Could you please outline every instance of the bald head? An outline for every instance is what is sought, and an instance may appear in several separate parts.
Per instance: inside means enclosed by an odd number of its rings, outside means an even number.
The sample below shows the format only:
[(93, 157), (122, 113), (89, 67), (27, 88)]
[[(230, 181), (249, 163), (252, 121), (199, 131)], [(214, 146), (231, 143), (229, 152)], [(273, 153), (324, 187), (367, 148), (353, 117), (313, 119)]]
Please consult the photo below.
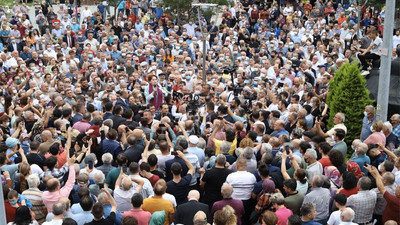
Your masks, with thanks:
[(196, 199), (194, 200), (199, 201), (200, 195), (200, 193), (196, 190), (191, 190), (188, 194), (188, 200), (192, 200)]
[(143, 130), (138, 129), (134, 129), (133, 132), (133, 136), (134, 136), (136, 140), (138, 140), (142, 139), (143, 134)]
[(202, 225), (207, 224), (207, 218), (206, 214), (202, 211), (199, 211), (194, 215), (193, 220), (193, 224), (196, 225)]
[(56, 178), (52, 178), (48, 180), (46, 184), (47, 188), (50, 192), (53, 192), (59, 190), (60, 186), (60, 183), (58, 179)]
[(122, 180), (122, 187), (124, 190), (128, 190), (132, 188), (133, 184), (132, 185), (132, 181), (130, 177), (124, 177)]

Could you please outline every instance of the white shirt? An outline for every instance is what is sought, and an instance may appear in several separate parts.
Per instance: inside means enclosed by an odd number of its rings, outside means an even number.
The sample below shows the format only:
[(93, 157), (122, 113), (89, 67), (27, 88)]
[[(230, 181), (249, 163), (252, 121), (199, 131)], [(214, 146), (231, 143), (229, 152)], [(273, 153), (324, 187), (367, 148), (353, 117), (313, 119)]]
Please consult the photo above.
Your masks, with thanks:
[(338, 210), (336, 211), (335, 211), (331, 214), (327, 223), (327, 224), (332, 225), (339, 225), (341, 223), (340, 216), (341, 212), (342, 211)]
[(380, 55), (379, 50), (379, 49), (382, 45), (383, 42), (381, 38), (377, 37), (376, 36), (375, 41), (374, 39), (372, 43), (374, 44), (374, 45), (371, 50), (372, 55), (373, 54)]
[(56, 220), (53, 219), (52, 221), (42, 223), (42, 225), (60, 225), (64, 222), (63, 221), (62, 219)]
[(393, 37), (393, 48), (396, 48), (399, 43), (400, 45), (400, 34), (399, 36), (395, 35)]
[(243, 200), (247, 200), (251, 198), (251, 194), (253, 190), (256, 179), (254, 175), (253, 174), (246, 171), (238, 171), (228, 175), (227, 179), (226, 177), (226, 182), (232, 185), (233, 189), (232, 199), (236, 199)]
[(135, 187), (134, 189), (132, 186), (132, 188), (126, 191), (121, 188), (116, 188), (114, 191), (114, 197), (117, 204), (117, 210), (118, 210), (122, 213), (126, 211), (129, 211), (133, 207), (131, 203), (131, 198), (135, 193), (139, 193), (138, 192)]
[[(142, 189), (140, 193), (143, 197), (143, 199), (147, 198), (154, 194), (153, 188), (149, 180), (138, 175), (130, 175), (130, 177), (140, 179), (144, 181), (144, 184)], [(136, 188), (137, 185), (134, 181), (133, 183), (133, 187)]]

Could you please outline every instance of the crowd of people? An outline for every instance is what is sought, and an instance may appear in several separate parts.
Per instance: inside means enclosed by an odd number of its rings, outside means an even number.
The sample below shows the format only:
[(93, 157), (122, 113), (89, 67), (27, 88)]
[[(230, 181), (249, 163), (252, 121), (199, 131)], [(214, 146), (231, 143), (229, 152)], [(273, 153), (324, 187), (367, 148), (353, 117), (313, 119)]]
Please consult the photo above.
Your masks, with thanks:
[[(143, 225), (182, 224), (249, 225), (254, 224), (277, 225), (400, 225), (400, 114), (390, 115), (390, 121), (376, 120), (374, 106), (368, 104), (359, 119), (362, 124), (359, 139), (347, 140), (346, 114), (331, 115), (326, 101), (330, 82), (344, 63), (361, 63), (363, 76), (379, 62), (385, 10), (367, 6), (361, 8), (361, 18), (357, 14), (359, 8), (353, 0), (325, 0), (235, 1), (223, 8), (222, 14), (191, 19), (201, 8), (183, 12), (170, 9), (158, 1), (120, 0), (114, 16), (107, 1), (98, 3), (97, 7), (80, 5), (80, 1), (61, 0), (55, 4), (51, 0), (40, 2), (36, 0), (33, 9), (16, 1), (12, 8), (0, 6), (0, 167), (7, 224), (12, 225)], [(400, 32), (396, 31), (393, 40), (393, 58), (400, 57)], [(328, 127), (328, 118), (333, 118), (333, 127)], [(35, 10), (35, 17), (29, 17), (29, 10)]]

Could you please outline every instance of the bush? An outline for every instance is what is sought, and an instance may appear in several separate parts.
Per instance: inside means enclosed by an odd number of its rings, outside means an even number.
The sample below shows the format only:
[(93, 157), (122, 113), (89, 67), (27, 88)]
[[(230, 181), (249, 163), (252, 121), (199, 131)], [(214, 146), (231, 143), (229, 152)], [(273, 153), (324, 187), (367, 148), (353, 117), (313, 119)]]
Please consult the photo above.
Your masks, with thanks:
[(334, 77), (329, 84), (329, 92), (327, 98), (327, 103), (330, 109), (328, 127), (329, 129), (333, 127), (333, 118), (337, 112), (341, 112), (345, 114), (345, 124), (347, 128), (347, 133), (345, 139), (348, 147), (348, 155), (352, 154), (351, 144), (354, 139), (358, 139), (362, 128), (363, 113), (365, 106), (373, 104), (373, 100), (369, 99), (369, 90), (365, 87), (366, 83), (365, 78), (360, 73), (360, 69), (357, 62), (351, 64), (347, 63), (341, 66), (338, 71), (337, 70)]

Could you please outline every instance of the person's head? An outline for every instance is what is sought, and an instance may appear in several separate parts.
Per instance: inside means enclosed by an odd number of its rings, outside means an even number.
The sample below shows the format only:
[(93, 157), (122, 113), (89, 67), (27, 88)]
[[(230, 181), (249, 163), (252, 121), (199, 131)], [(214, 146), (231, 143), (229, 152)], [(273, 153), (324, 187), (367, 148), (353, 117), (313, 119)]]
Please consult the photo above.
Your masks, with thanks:
[(360, 178), (358, 182), (357, 186), (359, 190), (369, 190), (371, 187), (371, 179), (369, 177), (365, 176), (364, 176)]
[(368, 145), (364, 143), (359, 143), (361, 144), (357, 145), (356, 150), (357, 155), (360, 156), (365, 155), (367, 153), (368, 149)]
[(108, 165), (110, 165), (112, 163), (113, 159), (113, 157), (111, 153), (106, 153), (102, 155), (102, 160), (103, 164)]
[(104, 211), (103, 204), (99, 202), (98, 202), (94, 204), (91, 210), (92, 213), (95, 219), (99, 219), (103, 217), (104, 215)]
[(182, 171), (182, 167), (180, 163), (176, 162), (171, 165), (171, 170), (172, 174), (176, 176), (180, 176)]
[(91, 197), (89, 196), (83, 196), (80, 200), (80, 204), (83, 210), (86, 211), (91, 211), (93, 205), (93, 201)]
[(291, 179), (284, 180), (283, 185), (283, 189), (288, 193), (292, 193), (296, 191), (297, 185), (297, 181), (293, 178), (289, 178)]
[(354, 218), (355, 214), (354, 210), (350, 208), (346, 207), (348, 208), (343, 209), (340, 214), (340, 220), (343, 222), (352, 222)]
[(118, 154), (116, 161), (118, 166), (123, 167), (121, 166), (125, 165), (128, 161), (127, 157), (125, 153), (122, 153)]
[(231, 206), (227, 205), (221, 210), (216, 211), (216, 212), (214, 215), (214, 224), (217, 225), (236, 225), (237, 219), (235, 213), (235, 211)]
[(26, 224), (30, 224), (32, 222), (32, 218), (30, 210), (27, 206), (21, 206), (17, 208), (15, 214), (15, 219), (13, 224), (18, 225)]
[(166, 191), (166, 187), (167, 189), (166, 183), (164, 179), (162, 179), (158, 180), (155, 184), (153, 190), (154, 188), (154, 194), (158, 196), (162, 196)]
[(236, 167), (237, 171), (245, 171), (247, 166), (247, 162), (245, 158), (239, 158), (236, 162)]
[(231, 198), (233, 192), (233, 188), (230, 184), (226, 183), (224, 183), (221, 187), (221, 194), (223, 198)]
[(334, 196), (335, 206), (338, 208), (346, 206), (347, 200), (347, 196), (341, 193), (339, 193)]
[(311, 183), (312, 187), (317, 188), (319, 188), (323, 186), (324, 184), (324, 178), (320, 175), (314, 175), (311, 179)]
[(310, 148), (309, 148), (304, 155), (304, 160), (308, 163), (310, 164), (316, 161), (317, 157), (317, 154), (315, 150)]
[(38, 175), (39, 174), (37, 174), (33, 173), (35, 174), (30, 174), (27, 179), (28, 187), (31, 188), (36, 188), (38, 187), (40, 183), (40, 179)]
[(54, 215), (55, 216), (64, 216), (66, 212), (66, 205), (62, 202), (58, 201), (60, 202), (58, 202), (54, 204), (53, 204), (52, 208), (52, 212)]
[(301, 214), (303, 219), (303, 221), (309, 221), (314, 219), (316, 215), (316, 209), (313, 203), (309, 202), (305, 203), (304, 203), (300, 209)]
[(287, 225), (301, 225), (302, 223), (301, 218), (297, 215), (294, 214), (290, 216), (289, 215)]
[(207, 216), (203, 211), (199, 211), (194, 215), (193, 220), (193, 224), (196, 225), (206, 225), (207, 223)]
[(262, 214), (262, 219), (263, 225), (276, 225), (278, 222), (278, 218), (275, 213), (269, 210), (267, 210), (263, 213)]
[(275, 193), (270, 197), (270, 201), (274, 207), (274, 208), (278, 208), (280, 206), (284, 205), (285, 201), (285, 200), (284, 196), (280, 193)]
[(133, 208), (140, 208), (143, 203), (143, 198), (141, 194), (137, 193), (136, 193), (131, 197), (131, 201)]
[(60, 225), (77, 225), (77, 223), (74, 219), (70, 218), (64, 218), (63, 221), (64, 222)]
[(199, 191), (196, 190), (192, 190), (188, 193), (188, 197), (187, 195), (188, 200), (194, 200), (199, 201), (200, 197), (200, 195)]
[(341, 112), (337, 113), (334, 117), (334, 124), (341, 124), (345, 122), (345, 115), (342, 113)]
[(122, 221), (122, 225), (138, 225), (138, 221), (135, 217), (129, 216), (125, 217), (124, 217)]

